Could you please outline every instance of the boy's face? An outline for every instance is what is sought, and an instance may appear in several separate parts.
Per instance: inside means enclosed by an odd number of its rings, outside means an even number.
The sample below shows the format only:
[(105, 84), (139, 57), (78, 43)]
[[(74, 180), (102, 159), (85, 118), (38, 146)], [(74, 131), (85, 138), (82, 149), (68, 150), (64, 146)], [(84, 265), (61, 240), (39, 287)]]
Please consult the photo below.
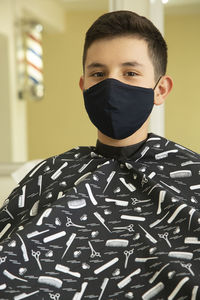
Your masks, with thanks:
[(109, 78), (113, 78), (127, 84), (137, 86), (149, 88), (154, 88), (155, 84), (154, 71), (153, 65), (148, 53), (148, 49), (146, 41), (133, 37), (127, 36), (129, 37), (116, 37), (112, 39), (104, 39), (98, 40), (91, 44), (87, 52), (84, 74), (80, 81), (80, 86), (82, 90), (87, 89), (101, 81)]

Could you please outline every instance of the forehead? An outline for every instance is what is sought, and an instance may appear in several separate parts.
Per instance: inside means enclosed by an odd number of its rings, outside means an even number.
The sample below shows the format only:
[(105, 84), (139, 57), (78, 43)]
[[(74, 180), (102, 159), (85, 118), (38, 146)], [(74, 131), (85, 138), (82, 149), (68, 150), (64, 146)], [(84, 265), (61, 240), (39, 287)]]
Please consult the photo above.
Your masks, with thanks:
[(86, 59), (85, 66), (89, 65), (94, 62), (102, 63), (107, 65), (120, 64), (127, 61), (135, 61), (147, 67), (153, 67), (149, 55), (147, 42), (143, 39), (131, 36), (125, 37), (117, 37), (110, 39), (101, 39), (94, 41), (88, 49)]

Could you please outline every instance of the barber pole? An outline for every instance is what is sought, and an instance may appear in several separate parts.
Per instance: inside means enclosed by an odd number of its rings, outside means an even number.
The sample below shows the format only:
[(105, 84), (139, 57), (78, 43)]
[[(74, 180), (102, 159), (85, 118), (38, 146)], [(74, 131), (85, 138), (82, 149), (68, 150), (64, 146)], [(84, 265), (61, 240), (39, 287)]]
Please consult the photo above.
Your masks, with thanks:
[(21, 20), (16, 29), (17, 32), (16, 37), (17, 63), (18, 75), (18, 95), (19, 99), (23, 99), (40, 100), (43, 98), (44, 94), (43, 64), (42, 34), (43, 29), (42, 25), (35, 22), (28, 22)]
[(42, 90), (43, 82), (43, 52), (41, 44), (42, 38), (42, 26), (39, 24), (33, 24), (27, 32), (26, 35), (26, 49), (27, 47), (26, 53), (27, 73), (28, 81), (28, 85), (32, 91), (34, 97), (38, 99), (39, 99), (43, 97), (43, 88)]

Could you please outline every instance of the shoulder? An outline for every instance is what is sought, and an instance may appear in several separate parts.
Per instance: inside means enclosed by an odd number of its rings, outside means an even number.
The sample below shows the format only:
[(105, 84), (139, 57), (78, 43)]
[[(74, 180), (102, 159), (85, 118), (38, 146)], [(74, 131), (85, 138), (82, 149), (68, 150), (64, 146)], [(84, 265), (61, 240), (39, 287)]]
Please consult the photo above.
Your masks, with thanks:
[(157, 146), (157, 148), (162, 148), (166, 153), (166, 151), (179, 155), (183, 155), (185, 158), (199, 160), (200, 162), (200, 154), (199, 154), (180, 144), (161, 136), (151, 133), (148, 136), (147, 142), (153, 147)]
[(28, 172), (21, 181), (20, 184), (21, 185), (25, 184), (27, 181), (29, 182), (41, 175), (48, 175), (50, 170), (51, 170), (51, 172), (60, 168), (61, 167), (63, 168), (68, 166), (70, 163), (70, 165), (76, 163), (81, 160), (87, 159), (87, 158), (91, 157), (91, 154), (95, 151), (95, 147), (91, 146), (79, 146), (60, 154), (49, 157), (41, 161)]
[(199, 167), (200, 163), (200, 155), (197, 153), (181, 145), (166, 138), (157, 135), (150, 132), (146, 141), (141, 149), (141, 156), (137, 159), (141, 162), (143, 160), (150, 162), (150, 163), (159, 164), (163, 163), (170, 166), (174, 166), (182, 168), (183, 167), (188, 166), (195, 170)]

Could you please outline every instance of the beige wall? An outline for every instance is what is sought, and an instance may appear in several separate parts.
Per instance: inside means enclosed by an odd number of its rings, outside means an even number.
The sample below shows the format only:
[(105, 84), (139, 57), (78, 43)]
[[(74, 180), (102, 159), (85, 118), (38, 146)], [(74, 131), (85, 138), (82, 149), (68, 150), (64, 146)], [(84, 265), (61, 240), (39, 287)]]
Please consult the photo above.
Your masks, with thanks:
[(44, 74), (46, 91), (44, 100), (40, 102), (28, 102), (27, 112), (28, 126), (28, 159), (44, 158), (52, 155), (61, 153), (79, 145), (94, 145), (96, 142), (96, 129), (90, 123), (84, 108), (83, 98), (78, 85), (80, 77), (82, 73), (82, 62), (81, 62), (84, 38), (85, 32), (95, 19), (103, 13), (103, 11), (97, 11), (93, 12), (75, 12), (66, 14), (66, 33), (60, 34), (44, 33)]
[[(10, 97), (9, 92), (9, 65), (8, 67), (9, 61), (9, 57), (8, 53), (9, 43), (8, 39), (6, 35), (0, 34), (0, 64), (1, 68), (0, 75), (0, 126), (0, 141), (1, 139), (0, 156), (1, 162), (5, 162), (13, 160), (12, 159), (12, 154), (11, 147), (12, 149), (11, 136), (11, 123), (10, 108), (9, 101)], [(6, 129), (6, 135), (5, 132), (5, 127)]]
[(166, 120), (166, 137), (175, 141), (199, 153), (200, 153), (200, 14), (193, 14), (188, 15), (180, 15), (166, 16), (165, 21), (165, 37), (167, 41), (169, 49), (169, 56), (168, 73), (174, 78), (174, 87), (172, 92), (166, 102), (165, 110)]

